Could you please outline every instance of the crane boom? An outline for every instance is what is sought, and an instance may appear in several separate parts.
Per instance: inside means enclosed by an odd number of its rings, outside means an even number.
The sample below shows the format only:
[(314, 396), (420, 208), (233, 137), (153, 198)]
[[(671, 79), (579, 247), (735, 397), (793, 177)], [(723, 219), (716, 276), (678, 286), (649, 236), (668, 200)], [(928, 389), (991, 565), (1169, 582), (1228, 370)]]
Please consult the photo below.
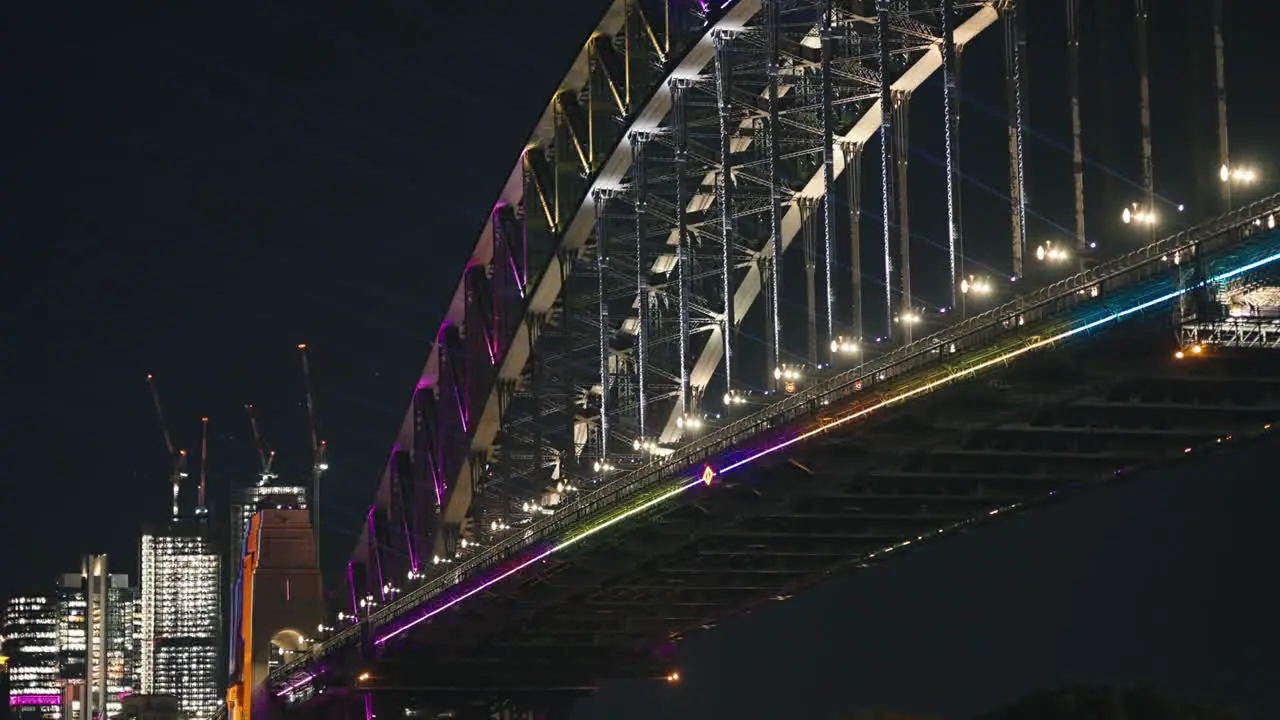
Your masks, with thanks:
[(260, 461), (259, 486), (263, 485), (275, 476), (272, 471), (272, 467), (275, 455), (275, 451), (270, 447), (261, 434), (259, 425), (256, 418), (255, 407), (251, 404), (246, 404), (245, 408), (248, 414), (253, 435), (253, 441)]
[(175, 449), (173, 444), (154, 375), (149, 373), (146, 380), (150, 388), (154, 406), (161, 428), (166, 449), (169, 455), (171, 466), (170, 478), (172, 485), (172, 515), (175, 520), (179, 518), (179, 497), (181, 480), (187, 477), (186, 467), (187, 459), (187, 450)]
[(312, 384), (307, 348), (307, 344), (301, 343), (297, 345), (300, 354), (304, 379), (305, 401), (308, 417), (312, 455), (312, 485), (310, 501), (312, 509), (312, 520), (317, 556), (319, 556), (320, 524), (320, 490), (322, 475), (328, 470), (326, 442), (318, 439), (317, 422), (313, 399)]

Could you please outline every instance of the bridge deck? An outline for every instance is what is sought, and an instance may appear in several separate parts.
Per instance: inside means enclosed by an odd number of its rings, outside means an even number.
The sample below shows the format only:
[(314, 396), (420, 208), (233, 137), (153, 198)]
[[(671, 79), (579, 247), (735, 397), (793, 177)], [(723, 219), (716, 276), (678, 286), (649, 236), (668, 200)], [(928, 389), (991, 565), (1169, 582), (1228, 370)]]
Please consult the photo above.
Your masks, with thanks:
[[(770, 598), (781, 598), (845, 565), (863, 565), (987, 517), (1205, 446), (1240, 441), (1280, 416), (1280, 362), (1250, 349), (1216, 348), (1171, 366), (1177, 335), (1172, 313), (1180, 297), (1197, 284), (1184, 260), (1198, 248), (1208, 278), (1269, 269), (1280, 251), (1280, 234), (1266, 233), (1240, 242), (1229, 232), (1280, 208), (1277, 195), (1023, 297), (844, 373), (824, 378), (756, 414), (709, 433), (705, 440), (595, 490), (502, 544), (465, 561), (319, 646), (312, 655), (273, 674), (273, 687), (286, 696), (323, 666), (326, 685), (343, 685), (372, 665), (360, 648), (375, 641), (379, 684), (421, 685), (423, 663), (432, 666), (430, 684), (437, 689), (483, 686), (583, 687), (608, 676), (658, 674), (669, 660), (654, 648)], [(716, 488), (694, 493), (704, 461), (717, 470)], [(1131, 321), (1132, 332), (1100, 333), (1120, 320)]]
[(420, 626), (373, 668), (379, 687), (586, 686), (609, 676), (659, 676), (669, 665), (663, 645), (770, 601), (779, 601), (843, 569), (864, 567), (997, 516), (1180, 458), (1244, 442), (1280, 419), (1280, 365), (1273, 356), (1246, 350), (1211, 350), (1191, 361), (1171, 358), (1172, 324), (1154, 316), (1118, 345), (1101, 336), (1023, 361), (799, 445), (704, 493), (692, 493), (564, 551)]
[[(1142, 279), (1107, 289), (1100, 298), (1051, 303), (1035, 323), (1029, 306), (1004, 316), (998, 340), (966, 349), (935, 341), (916, 365), (901, 373), (878, 372), (865, 378), (875, 386), (839, 397), (830, 388), (797, 400), (795, 413), (752, 429), (753, 440), (707, 457), (714, 468), (733, 469), (704, 492), (672, 492), (698, 481), (677, 478), (631, 494), (626, 503), (598, 511), (580, 528), (593, 527), (655, 496), (672, 496), (637, 518), (591, 535), (454, 604), (440, 596), (447, 608), (387, 643), (372, 674), (379, 687), (434, 689), (525, 686), (582, 687), (608, 676), (659, 675), (667, 664), (663, 644), (770, 600), (780, 600), (844, 567), (866, 565), (997, 515), (1195, 452), (1241, 442), (1280, 417), (1280, 366), (1274, 355), (1254, 350), (1212, 347), (1177, 361), (1173, 301), (1179, 293), (1178, 267), (1154, 262)], [(1274, 257), (1280, 238), (1270, 235), (1220, 251), (1206, 261), (1209, 276)], [(1124, 333), (1100, 333), (1120, 318), (1133, 321)], [(794, 443), (780, 452), (762, 455), (762, 446)], [(424, 684), (423, 663), (434, 669)], [(937, 385), (928, 394), (912, 390)]]

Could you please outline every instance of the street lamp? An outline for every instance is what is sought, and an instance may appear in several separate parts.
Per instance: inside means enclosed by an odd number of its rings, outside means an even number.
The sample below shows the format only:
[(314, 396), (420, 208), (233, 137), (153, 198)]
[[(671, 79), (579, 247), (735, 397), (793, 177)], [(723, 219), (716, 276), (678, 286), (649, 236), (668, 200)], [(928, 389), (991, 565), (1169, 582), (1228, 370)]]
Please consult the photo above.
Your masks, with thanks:
[(799, 367), (791, 365), (783, 365), (775, 368), (774, 373), (774, 379), (781, 382), (783, 390), (787, 393), (792, 393), (796, 392), (797, 386), (802, 377)]
[(1136, 202), (1123, 210), (1122, 215), (1122, 220), (1125, 224), (1148, 225), (1146, 226), (1154, 225), (1158, 219), (1153, 209), (1147, 208)]
[(703, 420), (700, 416), (692, 415), (687, 415), (677, 418), (677, 427), (681, 429), (696, 430), (701, 428), (703, 424)]
[(994, 290), (994, 286), (988, 278), (971, 275), (962, 279), (960, 286), (960, 290), (962, 294), (967, 295), (972, 294), (976, 296), (981, 296), (990, 295)]
[(858, 353), (860, 348), (856, 340), (844, 336), (840, 336), (832, 340), (830, 344), (830, 349), (832, 354), (850, 355)]
[(1233, 167), (1223, 164), (1219, 170), (1219, 178), (1222, 183), (1230, 183), (1234, 184), (1247, 185), (1255, 183), (1259, 179), (1256, 170), (1246, 167)]
[(1064, 248), (1057, 246), (1053, 242), (1049, 241), (1039, 245), (1036, 249), (1036, 257), (1038, 261), (1052, 263), (1060, 263), (1066, 261), (1069, 256), (1068, 251)]

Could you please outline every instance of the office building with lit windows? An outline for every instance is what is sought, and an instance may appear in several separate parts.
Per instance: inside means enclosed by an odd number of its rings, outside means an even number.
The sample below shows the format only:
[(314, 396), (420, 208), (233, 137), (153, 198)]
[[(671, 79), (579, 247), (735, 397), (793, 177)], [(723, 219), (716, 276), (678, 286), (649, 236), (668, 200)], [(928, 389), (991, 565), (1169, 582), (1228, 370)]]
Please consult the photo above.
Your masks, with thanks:
[(177, 698), (180, 716), (193, 720), (210, 717), (221, 704), (224, 684), (219, 667), (221, 562), (206, 521), (201, 520), (176, 521), (163, 531), (145, 533), (141, 539), (141, 637), (140, 692), (147, 695), (165, 695)]
[(231, 538), (230, 553), (233, 577), (243, 556), (246, 533), (252, 517), (259, 511), (269, 509), (306, 509), (308, 493), (307, 487), (291, 485), (279, 485), (263, 482), (256, 485), (233, 491), (231, 502)]
[(107, 555), (90, 555), (83, 558), (80, 572), (61, 575), (55, 595), (56, 632), (62, 702), (62, 720), (106, 720), (121, 712), (120, 698), (137, 691), (139, 652), (136, 623), (139, 608), (136, 588), (130, 586), (128, 575), (110, 573)]
[(54, 602), (49, 595), (24, 595), (11, 598), (5, 608), (0, 633), (5, 638), (3, 654), (8, 657), (9, 715), (14, 720), (58, 720), (61, 716), (61, 689), (59, 679), (59, 659), (56, 628), (57, 616)]

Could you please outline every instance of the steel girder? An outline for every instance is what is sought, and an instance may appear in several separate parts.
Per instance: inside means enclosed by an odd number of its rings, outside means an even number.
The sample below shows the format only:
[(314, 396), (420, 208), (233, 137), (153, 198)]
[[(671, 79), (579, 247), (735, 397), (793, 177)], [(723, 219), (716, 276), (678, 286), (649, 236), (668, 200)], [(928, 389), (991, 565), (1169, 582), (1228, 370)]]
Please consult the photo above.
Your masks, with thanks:
[[(351, 565), (352, 596), (384, 598), (384, 589), (442, 571), (433, 562), (457, 559), (552, 509), (570, 493), (679, 443), (706, 420), (705, 399), (722, 356), (724, 390), (736, 390), (734, 363), (759, 358), (732, 354), (733, 342), (751, 305), (764, 277), (772, 289), (765, 315), (772, 349), (757, 382), (807, 341), (811, 361), (825, 350), (837, 328), (836, 217), (824, 192), (875, 131), (880, 86), (907, 94), (939, 66), (941, 4), (891, 2), (888, 23), (826, 0), (740, 0), (723, 8), (679, 10), (662, 0), (618, 0), (610, 8), (557, 91), (490, 216), (433, 348)], [(788, 273), (782, 252), (802, 229), (807, 239), (809, 338), (783, 336), (782, 283)], [(961, 46), (995, 20), (990, 2), (959, 3), (955, 40)], [(876, 65), (873, 44), (879, 35), (890, 44), (890, 65)], [(860, 316), (860, 300), (846, 299)]]
[(1280, 370), (1271, 354), (1223, 350), (1192, 365), (1174, 361), (1168, 353), (1168, 326), (1156, 326), (1126, 336), (1124, 363), (1106, 351), (1112, 345), (1099, 339), (1008, 368), (985, 382), (970, 382), (810, 443), (695, 502), (679, 502), (617, 532), (587, 542), (545, 566), (415, 632), (412, 646), (447, 648), (450, 657), (515, 648), (644, 654), (644, 649), (715, 624), (762, 602), (782, 600), (841, 567), (863, 566), (1015, 508), (1039, 502), (1078, 487), (1096, 485), (1156, 463), (1224, 447), (1258, 433), (1280, 414)]

